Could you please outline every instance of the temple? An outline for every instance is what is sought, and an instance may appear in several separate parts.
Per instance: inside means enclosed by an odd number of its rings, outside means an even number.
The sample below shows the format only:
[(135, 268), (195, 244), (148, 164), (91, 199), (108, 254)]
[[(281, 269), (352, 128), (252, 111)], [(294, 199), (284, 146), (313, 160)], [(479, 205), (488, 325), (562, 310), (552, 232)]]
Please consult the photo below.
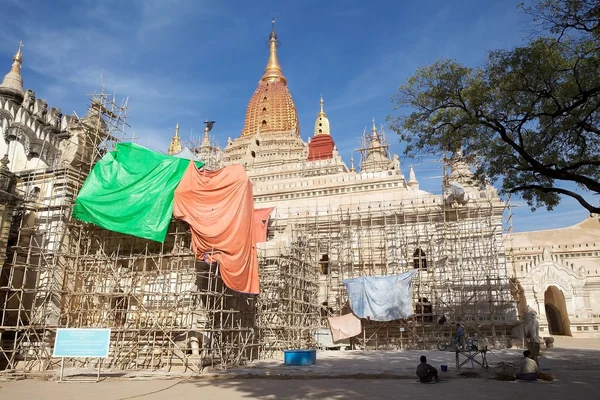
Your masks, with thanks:
[[(261, 294), (250, 295), (233, 291), (223, 283), (218, 262), (197, 258), (191, 247), (192, 238), (188, 224), (172, 219), (164, 243), (114, 232), (72, 217), (74, 200), (100, 158), (114, 156), (115, 144), (125, 140), (127, 106), (103, 91), (90, 98), (87, 116), (66, 115), (25, 89), (21, 69), (25, 59), (20, 45), (0, 86), (0, 199), (0, 257), (3, 261), (0, 277), (0, 368), (38, 370), (53, 368), (52, 345), (58, 327), (111, 327), (111, 355), (101, 365), (117, 369), (183, 369), (201, 372), (207, 367), (230, 368), (256, 359), (277, 356), (284, 350), (311, 346), (328, 347), (329, 319), (351, 313), (345, 280), (361, 277), (394, 277), (414, 270), (411, 287), (412, 311), (408, 317), (387, 321), (361, 320), (361, 333), (335, 345), (357, 349), (432, 348), (440, 337), (451, 336), (453, 323), (460, 322), (470, 334), (496, 348), (522, 345), (524, 320), (539, 317), (540, 335), (600, 336), (600, 273), (600, 219), (595, 214), (571, 228), (515, 233), (510, 231), (510, 209), (491, 184), (476, 181), (461, 150), (442, 155), (440, 194), (422, 190), (416, 170), (390, 151), (384, 127), (370, 120), (357, 147), (361, 159), (347, 165), (335, 146), (336, 122), (328, 120), (324, 98), (315, 98), (315, 124), (307, 141), (302, 139), (298, 115), (278, 53), (277, 33), (272, 23), (267, 63), (243, 116), (240, 109), (240, 133), (221, 149), (211, 132), (218, 134), (218, 121), (205, 120), (202, 137), (183, 143), (178, 121), (167, 154), (185, 159), (203, 161), (206, 173), (241, 164), (252, 184), (256, 224), (266, 227), (266, 237), (257, 243)], [(68, 366), (96, 366), (93, 360), (64, 360)]]
[[(408, 167), (408, 179), (403, 175), (399, 155), (391, 154), (383, 126), (378, 129), (373, 118), (370, 132), (363, 132), (360, 148), (359, 171), (355, 169), (353, 156), (348, 168), (338, 153), (322, 96), (312, 135), (306, 143), (300, 139), (297, 114), (277, 53), (277, 35), (273, 26), (270, 36), (270, 49), (267, 67), (248, 105), (242, 134), (234, 140), (229, 139), (224, 154), (225, 164), (242, 163), (255, 183), (254, 195), (258, 207), (274, 207), (276, 216), (271, 223), (269, 247), (281, 240), (288, 245), (295, 234), (302, 235), (313, 229), (315, 245), (311, 249), (325, 276), (320, 278), (319, 303), (335, 314), (343, 308), (344, 295), (339, 281), (361, 271), (365, 274), (383, 275), (403, 271), (402, 264), (407, 265), (422, 257), (427, 266), (437, 265), (438, 276), (420, 274), (417, 280), (420, 294), (415, 297), (420, 322), (436, 320), (444, 311), (439, 302), (430, 300), (438, 295), (425, 289), (453, 279), (465, 291), (464, 280), (480, 281), (472, 291), (477, 292), (490, 284), (495, 293), (493, 310), (489, 309), (487, 316), (480, 316), (482, 309), (465, 312), (464, 320), (488, 321), (478, 325), (478, 331), (497, 332), (497, 320), (507, 336), (515, 333), (518, 317), (533, 309), (539, 316), (542, 334), (592, 334), (598, 330), (598, 321), (591, 310), (598, 308), (591, 282), (598, 282), (597, 269), (600, 243), (597, 229), (598, 217), (593, 215), (575, 227), (567, 229), (574, 241), (582, 241), (590, 251), (578, 252), (551, 230), (507, 235), (501, 217), (507, 209), (492, 186), (481, 187), (475, 180), (460, 150), (444, 160), (441, 196), (421, 191), (413, 165)], [(533, 286), (532, 276), (547, 276), (540, 264), (554, 262), (553, 267), (565, 282), (560, 284), (546, 277)], [(569, 273), (561, 261), (572, 257), (580, 264)], [(445, 303), (466, 309), (461, 300), (443, 298)], [(352, 245), (344, 243), (343, 234), (352, 236)], [(537, 246), (522, 246), (535, 236)], [(404, 254), (393, 253), (389, 249), (403, 247)], [(419, 328), (421, 335), (427, 335), (426, 325)], [(467, 237), (464, 244), (448, 245)], [(573, 331), (568, 327), (577, 319), (577, 326)], [(278, 85), (269, 92), (268, 84)], [(361, 227), (353, 234), (351, 226)], [(389, 229), (395, 231), (394, 235), (385, 232)], [(473, 229), (478, 234), (466, 234)], [(451, 270), (461, 272), (448, 275)], [(472, 293), (470, 299), (480, 297)]]

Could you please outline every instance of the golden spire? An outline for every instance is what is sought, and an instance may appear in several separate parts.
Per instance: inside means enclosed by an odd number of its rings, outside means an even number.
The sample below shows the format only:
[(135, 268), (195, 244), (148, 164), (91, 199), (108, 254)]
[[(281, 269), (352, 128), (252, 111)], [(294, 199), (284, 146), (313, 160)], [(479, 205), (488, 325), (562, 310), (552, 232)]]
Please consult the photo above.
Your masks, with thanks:
[(272, 30), (269, 36), (269, 40), (270, 54), (268, 62), (261, 80), (266, 82), (270, 82), (279, 80), (286, 84), (287, 84), (287, 80), (283, 75), (281, 67), (278, 61), (277, 54), (277, 35), (275, 29), (275, 20), (273, 17), (272, 24)]
[(263, 75), (259, 81), (256, 89), (247, 106), (242, 136), (250, 136), (259, 134), (290, 132), (300, 137), (300, 131), (298, 117), (295, 105), (277, 59), (276, 49), (277, 41), (277, 35), (273, 27), (270, 36), (270, 58)]
[(351, 168), (350, 169), (351, 172), (355, 172), (354, 161), (354, 159), (352, 155), (350, 159), (351, 164)]
[(22, 54), (22, 48), (23, 44), (21, 40), (17, 53), (14, 56), (12, 65), (10, 70), (5, 76), (3, 80), (0, 84), (0, 94), (8, 94), (18, 98), (22, 100), (24, 95), (23, 82), (21, 74), (21, 67), (23, 59)]
[[(21, 67), (23, 59), (22, 54), (22, 49), (23, 45), (22, 41), (20, 41), (19, 46), (17, 53), (13, 56), (13, 63), (10, 70), (9, 75), (11, 72), (18, 75), (22, 82), (21, 73)], [(22, 83), (21, 84), (22, 87)]]
[(17, 63), (19, 64), (19, 68), (22, 63), (22, 50), (23, 45), (22, 41), (20, 41), (18, 50), (14, 57), (13, 58), (13, 62)]
[(183, 150), (180, 137), (179, 136), (179, 126), (178, 121), (177, 121), (175, 129), (175, 134), (171, 141), (171, 142), (168, 149), (168, 154), (171, 155), (180, 153)]
[(321, 94), (320, 101), (320, 111), (318, 115), (315, 123), (314, 134), (315, 136), (320, 135), (330, 135), (330, 126), (329, 121), (324, 110), (324, 100)]

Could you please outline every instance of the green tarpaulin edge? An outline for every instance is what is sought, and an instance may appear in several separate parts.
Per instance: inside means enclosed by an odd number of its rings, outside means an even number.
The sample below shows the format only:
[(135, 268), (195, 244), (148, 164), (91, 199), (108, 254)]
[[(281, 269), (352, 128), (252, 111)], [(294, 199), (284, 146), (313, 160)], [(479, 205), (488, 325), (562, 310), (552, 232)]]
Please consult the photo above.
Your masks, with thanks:
[[(162, 154), (132, 143), (118, 143), (113, 151), (107, 154), (97, 162), (86, 179), (76, 199), (72, 214), (73, 219), (93, 224), (108, 230), (159, 242), (165, 241), (173, 210), (174, 192), (191, 160)], [(196, 167), (200, 168), (205, 164), (200, 161), (195, 161)]]

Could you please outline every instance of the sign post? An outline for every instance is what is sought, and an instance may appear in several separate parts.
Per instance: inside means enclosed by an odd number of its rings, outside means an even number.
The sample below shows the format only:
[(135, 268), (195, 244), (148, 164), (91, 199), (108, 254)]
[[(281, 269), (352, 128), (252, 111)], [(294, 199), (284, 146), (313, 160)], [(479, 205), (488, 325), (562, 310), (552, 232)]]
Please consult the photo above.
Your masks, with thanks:
[(63, 382), (64, 370), (64, 358), (99, 358), (96, 383), (100, 381), (100, 371), (102, 363), (100, 359), (108, 357), (110, 341), (111, 329), (63, 328), (58, 328), (57, 331), (54, 344), (53, 357), (61, 357), (61, 366), (59, 382)]
[(405, 330), (404, 326), (399, 328), (400, 332), (400, 347), (401, 351), (403, 347), (403, 333)]

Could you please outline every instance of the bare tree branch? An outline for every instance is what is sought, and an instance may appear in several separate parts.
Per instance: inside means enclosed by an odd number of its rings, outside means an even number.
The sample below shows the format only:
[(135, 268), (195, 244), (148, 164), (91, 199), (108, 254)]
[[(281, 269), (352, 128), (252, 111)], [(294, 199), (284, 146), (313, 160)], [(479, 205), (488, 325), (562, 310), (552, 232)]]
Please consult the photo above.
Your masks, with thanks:
[(575, 199), (586, 209), (591, 213), (600, 214), (600, 207), (596, 207), (587, 202), (582, 196), (575, 192), (560, 188), (552, 187), (547, 187), (539, 185), (525, 185), (521, 186), (515, 187), (510, 190), (510, 193), (514, 193), (533, 190), (538, 191), (545, 193), (556, 193), (565, 195), (571, 197)]

